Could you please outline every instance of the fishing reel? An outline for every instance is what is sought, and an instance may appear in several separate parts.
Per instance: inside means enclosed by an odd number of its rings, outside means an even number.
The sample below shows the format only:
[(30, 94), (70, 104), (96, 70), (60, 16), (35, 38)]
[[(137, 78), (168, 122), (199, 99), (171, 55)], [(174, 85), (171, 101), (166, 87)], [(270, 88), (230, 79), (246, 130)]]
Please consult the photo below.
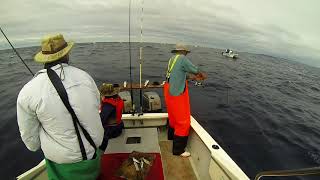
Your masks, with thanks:
[(199, 87), (204, 87), (205, 86), (204, 81), (200, 81), (193, 80), (191, 81), (195, 84), (193, 85)]
[(204, 87), (204, 80), (206, 79), (206, 75), (202, 73), (200, 75), (198, 74), (196, 75), (192, 74), (188, 74), (187, 79), (192, 80), (190, 81), (194, 83), (194, 86), (200, 87)]
[(202, 81), (195, 81), (194, 85), (200, 87), (204, 87), (204, 85)]

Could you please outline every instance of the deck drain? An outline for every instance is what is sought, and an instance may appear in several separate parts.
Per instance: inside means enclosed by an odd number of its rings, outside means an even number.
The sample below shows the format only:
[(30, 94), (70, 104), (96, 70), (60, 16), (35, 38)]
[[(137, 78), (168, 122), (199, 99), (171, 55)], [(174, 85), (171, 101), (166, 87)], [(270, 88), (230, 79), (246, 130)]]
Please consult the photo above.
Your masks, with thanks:
[(140, 144), (141, 142), (141, 137), (128, 137), (126, 141), (126, 144)]
[(217, 150), (218, 148), (219, 150), (219, 146), (217, 145), (212, 145), (212, 148)]

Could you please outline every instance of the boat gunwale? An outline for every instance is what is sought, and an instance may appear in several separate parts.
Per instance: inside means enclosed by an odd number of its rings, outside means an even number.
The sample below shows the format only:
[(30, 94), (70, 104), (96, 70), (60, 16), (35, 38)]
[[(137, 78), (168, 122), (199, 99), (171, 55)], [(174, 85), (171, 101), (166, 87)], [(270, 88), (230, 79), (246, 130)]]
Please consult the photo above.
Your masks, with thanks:
[[(205, 145), (210, 152), (211, 153), (211, 157), (224, 172), (230, 176), (230, 173), (233, 180), (235, 178), (238, 179), (250, 179), (234, 161), (223, 149), (214, 139), (198, 122), (191, 114), (191, 125), (192, 129), (196, 132), (200, 139)], [(142, 115), (140, 115), (124, 114), (124, 120), (138, 120), (135, 118), (138, 118), (142, 120), (149, 120), (163, 118), (168, 118), (168, 113), (146, 113)], [(218, 145), (220, 149), (214, 149), (213, 150), (212, 145)], [(224, 165), (226, 164), (230, 165), (227, 167)], [(232, 166), (232, 170), (230, 170), (230, 166)]]
[[(226, 174), (231, 175), (232, 179), (249, 179), (247, 176), (241, 169), (231, 158), (213, 138), (196, 120), (193, 116), (189, 116), (191, 117), (191, 126), (195, 133), (196, 133), (207, 148), (210, 151), (211, 157), (217, 164)], [(162, 118), (160, 119), (168, 118), (168, 113), (144, 113), (143, 115), (133, 114), (123, 114), (123, 120), (150, 120), (157, 119)], [(38, 165), (25, 172), (17, 177), (17, 179), (21, 179), (24, 178), (40, 168), (44, 168), (38, 171), (43, 172), (45, 168), (45, 160), (42, 160)], [(217, 145), (221, 148), (217, 149), (214, 149), (213, 150), (212, 145)], [(37, 175), (42, 173), (37, 172), (33, 177), (32, 175), (33, 178)], [(227, 164), (228, 166), (225, 165)], [(232, 169), (229, 168), (231, 167)]]
[[(214, 139), (197, 121), (192, 115), (191, 117), (191, 126), (193, 130), (194, 130), (201, 140), (206, 146), (207, 147), (211, 154), (211, 158), (216, 162), (218, 166), (220, 166), (223, 171), (226, 171), (226, 174), (231, 175), (231, 179), (239, 179), (243, 180), (245, 179), (249, 180), (249, 178), (242, 170), (239, 166), (223, 149)], [(214, 149), (213, 150), (212, 145), (218, 145), (220, 149)], [(230, 166), (232, 166), (232, 170), (230, 170)], [(229, 164), (226, 167), (225, 164)]]

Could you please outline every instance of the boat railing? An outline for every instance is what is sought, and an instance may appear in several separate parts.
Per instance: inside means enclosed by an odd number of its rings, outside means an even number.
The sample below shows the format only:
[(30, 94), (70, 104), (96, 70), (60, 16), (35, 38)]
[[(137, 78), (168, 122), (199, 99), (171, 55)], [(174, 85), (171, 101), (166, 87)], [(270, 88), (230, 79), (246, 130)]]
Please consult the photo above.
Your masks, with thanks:
[(256, 175), (255, 180), (260, 180), (260, 178), (265, 177), (280, 177), (297, 176), (315, 175), (320, 175), (320, 167), (313, 167), (311, 168), (296, 169), (290, 170), (281, 170), (269, 171), (265, 171), (261, 172)]

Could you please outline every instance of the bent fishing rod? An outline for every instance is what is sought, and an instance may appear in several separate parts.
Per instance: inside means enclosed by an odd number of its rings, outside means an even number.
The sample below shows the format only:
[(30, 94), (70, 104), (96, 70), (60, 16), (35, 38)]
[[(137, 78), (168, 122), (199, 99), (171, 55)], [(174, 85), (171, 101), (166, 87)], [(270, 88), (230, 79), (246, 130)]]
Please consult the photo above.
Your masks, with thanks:
[(33, 77), (34, 75), (34, 74), (22, 58), (18, 52), (14, 47), (4, 32), (0, 26), (0, 30), (3, 35), (7, 41), (10, 45), (13, 50), (19, 58), (21, 61), (29, 71), (32, 75)]

